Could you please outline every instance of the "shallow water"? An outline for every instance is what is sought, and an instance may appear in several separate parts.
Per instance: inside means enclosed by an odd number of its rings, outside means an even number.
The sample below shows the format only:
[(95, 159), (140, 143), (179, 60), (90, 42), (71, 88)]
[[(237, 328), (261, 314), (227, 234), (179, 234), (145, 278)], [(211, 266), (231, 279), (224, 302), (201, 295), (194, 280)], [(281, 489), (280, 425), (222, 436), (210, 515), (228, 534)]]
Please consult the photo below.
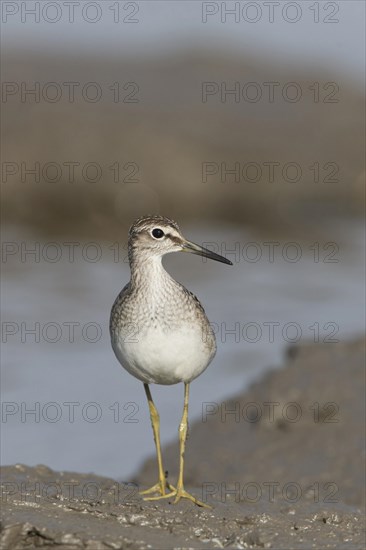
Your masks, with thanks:
[[(88, 472), (128, 479), (154, 450), (150, 422), (142, 384), (120, 367), (110, 347), (108, 325), (110, 308), (116, 295), (128, 279), (129, 271), (122, 244), (117, 258), (117, 247), (114, 243), (66, 245), (66, 239), (51, 245), (17, 228), (9, 228), (3, 245), (2, 356), (2, 463), (46, 464), (52, 468)], [(339, 222), (327, 228), (327, 237), (312, 242), (291, 244), (292, 238), (273, 247), (264, 244), (278, 239), (259, 239), (248, 228), (184, 227), (186, 236), (196, 242), (212, 246), (218, 253), (226, 253), (234, 263), (232, 267), (187, 255), (170, 255), (164, 262), (169, 272), (199, 296), (217, 333), (218, 351), (214, 361), (202, 376), (191, 385), (190, 420), (200, 418), (209, 403), (218, 403), (246, 387), (269, 369), (281, 365), (285, 347), (290, 343), (310, 341), (329, 342), (345, 339), (364, 332), (364, 228), (360, 222)], [(162, 443), (176, 438), (182, 407), (183, 387), (179, 386), (152, 386), (152, 392), (161, 415)], [(28, 248), (35, 247), (35, 255), (22, 253), (22, 241)]]

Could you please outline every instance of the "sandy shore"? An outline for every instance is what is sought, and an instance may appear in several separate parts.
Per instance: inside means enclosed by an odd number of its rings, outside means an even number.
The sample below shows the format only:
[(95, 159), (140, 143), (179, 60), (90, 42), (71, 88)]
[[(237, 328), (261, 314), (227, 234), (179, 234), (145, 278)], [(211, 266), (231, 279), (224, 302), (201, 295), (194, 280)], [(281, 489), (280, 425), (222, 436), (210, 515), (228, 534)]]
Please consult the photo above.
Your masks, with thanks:
[[(303, 549), (316, 548), (365, 549), (364, 490), (364, 430), (365, 426), (364, 391), (365, 340), (348, 343), (299, 346), (290, 351), (283, 369), (268, 374), (263, 381), (225, 403), (204, 405), (201, 421), (191, 426), (186, 459), (187, 469), (186, 483), (190, 490), (211, 505), (212, 509), (199, 508), (186, 501), (173, 506), (170, 501), (144, 502), (138, 494), (138, 489), (156, 481), (155, 461), (148, 461), (133, 483), (127, 484), (94, 475), (52, 471), (46, 467), (8, 466), (2, 468), (2, 516), (1, 549), (43, 548), (92, 549), (246, 548)], [(173, 482), (176, 476), (177, 446), (172, 445), (164, 450), (165, 465)]]

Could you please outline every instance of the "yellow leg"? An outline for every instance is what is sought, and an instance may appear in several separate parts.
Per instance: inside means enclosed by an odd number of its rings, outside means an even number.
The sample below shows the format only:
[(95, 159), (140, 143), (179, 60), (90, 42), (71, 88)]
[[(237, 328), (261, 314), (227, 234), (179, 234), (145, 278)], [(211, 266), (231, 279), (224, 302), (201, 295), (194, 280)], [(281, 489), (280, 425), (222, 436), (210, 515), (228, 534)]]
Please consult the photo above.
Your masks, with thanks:
[(182, 418), (179, 427), (180, 453), (180, 460), (179, 475), (177, 485), (175, 503), (176, 503), (182, 498), (186, 498), (194, 502), (196, 505), (211, 508), (208, 505), (200, 501), (186, 491), (185, 492), (183, 479), (184, 477), (184, 462), (185, 446), (187, 437), (188, 427), (188, 413), (189, 391), (189, 383), (185, 383), (184, 392), (184, 405)]
[(176, 489), (174, 489), (169, 493), (161, 496), (148, 498), (151, 500), (157, 500), (170, 497), (175, 496), (174, 503), (178, 503), (181, 498), (187, 498), (199, 506), (203, 507), (212, 508), (208, 505), (200, 501), (190, 494), (184, 489), (183, 476), (184, 478), (184, 457), (188, 426), (188, 413), (189, 391), (189, 383), (185, 383), (184, 392), (184, 405), (182, 418), (179, 427), (180, 455), (180, 460), (179, 475)]
[(159, 481), (155, 485), (148, 489), (140, 492), (141, 495), (149, 494), (159, 492), (162, 496), (166, 494), (166, 487), (170, 490), (174, 490), (174, 487), (169, 484), (166, 480), (163, 467), (160, 440), (160, 422), (159, 415), (152, 398), (150, 390), (148, 384), (144, 384), (144, 387), (148, 402), (149, 407), (150, 415), (157, 455), (158, 467)]

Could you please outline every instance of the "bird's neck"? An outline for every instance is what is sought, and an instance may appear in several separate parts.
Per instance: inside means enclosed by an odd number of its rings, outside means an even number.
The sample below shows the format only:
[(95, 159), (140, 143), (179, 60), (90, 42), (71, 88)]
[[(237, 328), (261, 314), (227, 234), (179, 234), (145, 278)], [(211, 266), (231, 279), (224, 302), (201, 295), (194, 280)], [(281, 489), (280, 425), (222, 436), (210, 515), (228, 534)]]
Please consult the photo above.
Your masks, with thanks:
[(162, 257), (147, 256), (141, 255), (137, 256), (131, 255), (130, 260), (131, 277), (130, 284), (132, 289), (137, 289), (162, 288), (166, 285), (174, 284), (175, 282), (162, 265)]

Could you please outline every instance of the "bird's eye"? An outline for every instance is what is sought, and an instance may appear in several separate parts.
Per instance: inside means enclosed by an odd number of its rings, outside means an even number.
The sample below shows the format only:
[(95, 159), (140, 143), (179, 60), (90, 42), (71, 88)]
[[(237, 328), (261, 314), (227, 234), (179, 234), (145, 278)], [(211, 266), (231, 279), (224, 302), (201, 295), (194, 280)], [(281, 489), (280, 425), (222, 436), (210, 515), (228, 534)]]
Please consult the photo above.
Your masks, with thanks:
[(155, 238), (160, 239), (164, 236), (164, 231), (158, 228), (154, 228), (152, 232), (152, 236)]

